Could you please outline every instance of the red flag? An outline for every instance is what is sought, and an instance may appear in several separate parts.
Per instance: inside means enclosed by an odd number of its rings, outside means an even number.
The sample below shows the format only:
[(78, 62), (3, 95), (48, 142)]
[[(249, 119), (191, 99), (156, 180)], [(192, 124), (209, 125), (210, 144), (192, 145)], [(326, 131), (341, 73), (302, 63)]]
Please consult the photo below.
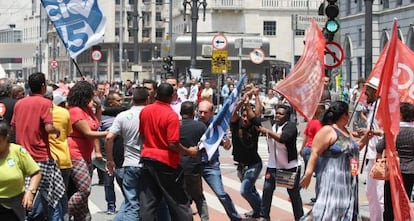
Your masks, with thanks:
[(308, 120), (312, 119), (323, 92), (324, 64), (324, 60), (325, 40), (321, 30), (313, 18), (311, 24), (307, 31), (305, 38), (305, 48), (302, 56), (287, 77), (280, 84), (276, 85), (275, 90), (284, 96), (297, 111), (299, 113)]
[(398, 89), (398, 77), (399, 73), (398, 69), (400, 57), (405, 56), (398, 49), (398, 34), (397, 36), (398, 23), (396, 19), (393, 26), (392, 35), (387, 49), (383, 67), (380, 78), (380, 83), (377, 92), (381, 99), (378, 109), (377, 118), (383, 129), (386, 138), (385, 142), (386, 146), (385, 150), (389, 169), (391, 191), (393, 208), (395, 220), (405, 221), (414, 219), (414, 210), (411, 206), (410, 201), (407, 195), (403, 184), (399, 162), (397, 158), (395, 142), (399, 131), (399, 120), (394, 119), (400, 119), (400, 95)]
[[(414, 52), (399, 39), (397, 39), (396, 49), (398, 53), (405, 56), (399, 56), (396, 60), (398, 71), (397, 69), (398, 83), (398, 90), (400, 94), (400, 101), (414, 103)], [(380, 78), (381, 72), (383, 70), (386, 54), (388, 47), (389, 41), (385, 46), (380, 55), (372, 71), (367, 80), (367, 82), (374, 77)], [(360, 96), (357, 101), (363, 103), (366, 101), (366, 97), (364, 93), (366, 85), (364, 86)]]

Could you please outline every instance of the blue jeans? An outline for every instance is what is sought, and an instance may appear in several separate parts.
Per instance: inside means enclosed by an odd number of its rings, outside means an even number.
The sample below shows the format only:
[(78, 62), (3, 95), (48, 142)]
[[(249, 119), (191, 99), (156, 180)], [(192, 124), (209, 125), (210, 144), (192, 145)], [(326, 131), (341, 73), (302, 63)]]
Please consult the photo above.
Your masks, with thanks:
[[(267, 168), (266, 171), (265, 180), (263, 190), (261, 209), (260, 216), (269, 219), (271, 204), (273, 197), (273, 193), (275, 188), (276, 176), (276, 168)], [(298, 220), (304, 215), (299, 183), (301, 170), (299, 165), (294, 187), (293, 189), (287, 189), (290, 198), (295, 220)], [(291, 169), (286, 169), (289, 171), (296, 171), (296, 167)]]
[[(302, 152), (302, 156), (304, 160), (305, 167), (304, 170), (306, 171), (307, 166), (311, 153), (312, 152), (311, 147), (304, 147), (303, 151)], [(316, 162), (315, 169), (314, 167), (314, 172), (317, 178), (318, 171), (319, 173), (319, 169), (321, 162), (321, 156), (319, 156)], [(316, 179), (315, 192), (315, 198), (317, 198), (319, 191), (319, 179)]]
[(241, 188), (240, 190), (241, 194), (246, 200), (252, 208), (253, 210), (253, 215), (259, 215), (260, 211), (261, 198), (255, 187), (255, 184), (262, 169), (262, 161), (261, 161), (254, 164), (243, 166), (245, 165), (239, 164), (239, 165), (237, 169), (238, 173), (238, 176), (241, 182)]
[[(34, 200), (33, 207), (33, 208), (28, 215), (27, 220), (30, 221), (46, 220), (55, 221), (62, 221), (63, 219), (62, 202), (60, 201), (55, 208), (49, 206), (46, 200), (42, 195), (41, 192), (38, 192)], [(46, 207), (47, 209), (44, 208)]]
[(120, 209), (116, 216), (115, 215), (114, 221), (135, 221), (139, 220), (139, 210), (140, 206), (139, 201), (139, 182), (141, 172), (141, 168), (137, 167), (124, 167), (123, 180), (122, 187), (125, 200), (122, 204)]
[(224, 190), (221, 174), (220, 167), (220, 163), (217, 159), (217, 161), (209, 162), (205, 164), (204, 163), (204, 167), (202, 171), (202, 175), (205, 180), (210, 187), (214, 192), (222, 204), (227, 214), (231, 219), (232, 221), (235, 220), (241, 220), (241, 217), (236, 210), (233, 202), (230, 197)]

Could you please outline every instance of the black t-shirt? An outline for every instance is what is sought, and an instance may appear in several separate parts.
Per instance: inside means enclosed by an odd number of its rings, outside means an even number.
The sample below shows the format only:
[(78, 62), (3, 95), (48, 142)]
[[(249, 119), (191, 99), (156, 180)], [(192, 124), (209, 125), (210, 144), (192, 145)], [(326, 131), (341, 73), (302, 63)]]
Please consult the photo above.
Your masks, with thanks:
[[(205, 132), (207, 128), (205, 124), (199, 121), (196, 121), (192, 119), (184, 119), (181, 121), (180, 132), (180, 142), (183, 146), (187, 147), (197, 146), (200, 139)], [(201, 169), (201, 165), (200, 156), (194, 157), (185, 156), (181, 156), (180, 161), (181, 166), (184, 170), (184, 174), (190, 174), (199, 173)]]
[(230, 127), (232, 135), (233, 155), (234, 161), (241, 163), (242, 164), (249, 165), (262, 161), (257, 151), (258, 149), (258, 143), (259, 133), (255, 127), (255, 122), (260, 122), (260, 118), (255, 118), (251, 120), (253, 122), (250, 127), (244, 129), (241, 125), (241, 118), (239, 121), (230, 123)]

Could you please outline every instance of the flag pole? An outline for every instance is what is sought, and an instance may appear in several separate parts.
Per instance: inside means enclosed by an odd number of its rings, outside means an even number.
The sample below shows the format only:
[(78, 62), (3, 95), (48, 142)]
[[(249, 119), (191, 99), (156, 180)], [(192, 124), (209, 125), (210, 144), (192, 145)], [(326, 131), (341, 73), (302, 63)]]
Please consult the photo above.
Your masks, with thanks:
[(81, 76), (82, 79), (84, 79), (84, 77), (76, 61), (74, 60), (76, 59), (71, 58), (73, 59), (71, 59), (75, 66), (77, 70)]
[(348, 122), (347, 127), (349, 127), (351, 122), (354, 116), (356, 111), (355, 111), (357, 106), (359, 103), (360, 102), (356, 102), (356, 104), (354, 106), (352, 113), (350, 117), (351, 120), (349, 121)]
[[(378, 101), (380, 97), (378, 97), (374, 105), (374, 109), (371, 122), (370, 121), (370, 125), (369, 127), (371, 131), (373, 128), (373, 124), (375, 116), (377, 109)], [(363, 170), (366, 158), (368, 148), (367, 144), (365, 149), (362, 163), (360, 173), (361, 175), (363, 172)]]

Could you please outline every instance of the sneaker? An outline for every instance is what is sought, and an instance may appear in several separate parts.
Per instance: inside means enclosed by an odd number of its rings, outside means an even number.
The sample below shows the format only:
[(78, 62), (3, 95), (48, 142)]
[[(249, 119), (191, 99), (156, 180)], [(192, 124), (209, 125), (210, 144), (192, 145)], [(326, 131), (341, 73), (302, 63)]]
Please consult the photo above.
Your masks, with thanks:
[(257, 213), (252, 212), (254, 211), (250, 211), (248, 212), (247, 212), (244, 214), (246, 218), (260, 218), (260, 215)]
[(116, 209), (115, 205), (108, 205), (108, 208), (106, 212), (108, 215), (112, 215), (116, 213)]

